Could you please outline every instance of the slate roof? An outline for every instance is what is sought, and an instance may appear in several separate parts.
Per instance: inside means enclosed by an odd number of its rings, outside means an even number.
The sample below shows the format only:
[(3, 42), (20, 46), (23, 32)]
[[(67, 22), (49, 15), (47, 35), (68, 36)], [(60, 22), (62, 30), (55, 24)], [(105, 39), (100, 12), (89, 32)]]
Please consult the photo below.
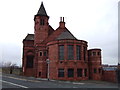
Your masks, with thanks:
[(28, 34), (25, 38), (24, 40), (34, 40), (34, 34)]
[(48, 38), (43, 41), (43, 43), (47, 43), (47, 42), (56, 40), (69, 39), (76, 39), (66, 27), (64, 28), (60, 28), (60, 27), (56, 29)]
[(48, 16), (44, 7), (43, 2), (41, 2), (41, 5), (38, 11), (37, 15), (44, 16)]
[[(51, 26), (49, 26), (49, 31), (51, 32), (48, 37), (49, 38), (47, 38), (42, 42), (45, 43), (46, 43), (50, 41), (57, 40), (70, 39), (76, 39), (77, 40), (67, 28), (61, 28), (63, 29), (59, 28), (54, 31), (53, 30)], [(25, 38), (24, 40), (34, 40), (34, 34), (28, 34)]]
[(56, 38), (56, 40), (67, 39), (77, 39), (70, 33), (72, 32), (70, 32), (67, 30), (63, 32)]

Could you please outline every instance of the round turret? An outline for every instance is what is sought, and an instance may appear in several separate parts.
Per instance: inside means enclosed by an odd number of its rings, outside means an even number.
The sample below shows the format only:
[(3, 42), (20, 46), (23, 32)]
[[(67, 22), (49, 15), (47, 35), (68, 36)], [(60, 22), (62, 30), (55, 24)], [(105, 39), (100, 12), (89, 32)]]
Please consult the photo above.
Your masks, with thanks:
[(90, 63), (97, 65), (95, 64), (100, 65), (101, 65), (101, 49), (89, 49), (88, 51), (88, 55), (89, 59), (88, 57), (89, 62), (92, 62)]
[(89, 65), (89, 69), (90, 73), (89, 71), (90, 79), (97, 80), (101, 80), (101, 72), (102, 74), (101, 65), (101, 49), (91, 49), (89, 50), (88, 51), (88, 59)]

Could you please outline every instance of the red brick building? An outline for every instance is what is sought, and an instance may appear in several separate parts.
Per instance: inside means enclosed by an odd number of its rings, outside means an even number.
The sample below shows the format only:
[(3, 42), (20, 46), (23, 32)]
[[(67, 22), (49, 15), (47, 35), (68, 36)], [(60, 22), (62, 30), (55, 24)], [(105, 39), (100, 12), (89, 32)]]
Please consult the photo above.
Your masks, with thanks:
[[(34, 17), (34, 34), (28, 34), (23, 41), (23, 74), (26, 76), (32, 76), (37, 77), (54, 79), (61, 80), (86, 80), (90, 79), (95, 80), (101, 80), (102, 75), (101, 56), (101, 49), (92, 49), (88, 50), (88, 45), (87, 41), (81, 40), (79, 40), (73, 36), (73, 34), (69, 31), (65, 25), (64, 18), (65, 17), (62, 17), (60, 18), (59, 27), (55, 30), (50, 26), (48, 20), (49, 20), (49, 16), (48, 16), (44, 7), (43, 3), (41, 3), (41, 5), (39, 9), (37, 14)], [(47, 65), (47, 60), (49, 60), (49, 62)]]

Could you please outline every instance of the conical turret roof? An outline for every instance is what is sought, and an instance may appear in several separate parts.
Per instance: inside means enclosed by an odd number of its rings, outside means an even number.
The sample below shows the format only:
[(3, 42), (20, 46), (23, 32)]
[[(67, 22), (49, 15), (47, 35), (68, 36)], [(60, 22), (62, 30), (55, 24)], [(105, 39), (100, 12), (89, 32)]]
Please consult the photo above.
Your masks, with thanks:
[(37, 15), (42, 16), (48, 16), (44, 7), (43, 2), (41, 2), (41, 5), (38, 11)]

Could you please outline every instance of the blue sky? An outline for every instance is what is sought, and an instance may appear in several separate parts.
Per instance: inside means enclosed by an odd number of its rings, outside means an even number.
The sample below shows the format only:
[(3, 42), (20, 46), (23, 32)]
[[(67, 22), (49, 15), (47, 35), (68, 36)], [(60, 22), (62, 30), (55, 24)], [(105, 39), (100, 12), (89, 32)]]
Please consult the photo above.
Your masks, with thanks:
[[(62, 17), (60, 16), (65, 17), (66, 26), (73, 34), (76, 38), (82, 40), (86, 40), (88, 43), (88, 49), (95, 48), (101, 48), (102, 50), (102, 63), (105, 64), (117, 64), (118, 62), (118, 1), (120, 0), (68, 0), (42, 0), (43, 2), (48, 15), (50, 16), (49, 23), (55, 30), (58, 27), (60, 19), (58, 18)], [(22, 45), (23, 47), (22, 41), (28, 33), (34, 33), (34, 16), (37, 12), (40, 6), (41, 2), (41, 0), (1, 0), (0, 3), (0, 9), (1, 13), (0, 18), (0, 32), (1, 30), (0, 37), (0, 60), (6, 62), (10, 61), (19, 65), (21, 64), (22, 58)]]

